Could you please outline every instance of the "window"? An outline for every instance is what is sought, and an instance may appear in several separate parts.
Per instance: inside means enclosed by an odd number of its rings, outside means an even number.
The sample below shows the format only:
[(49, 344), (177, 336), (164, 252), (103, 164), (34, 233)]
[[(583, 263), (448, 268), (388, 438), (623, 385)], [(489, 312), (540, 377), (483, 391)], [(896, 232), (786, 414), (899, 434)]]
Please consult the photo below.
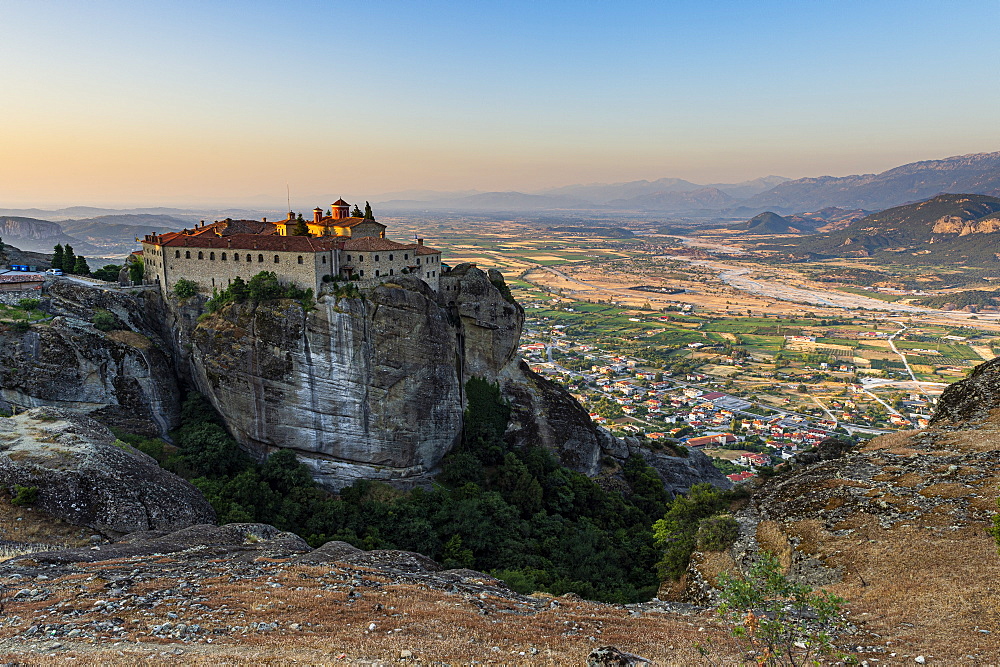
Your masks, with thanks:
[(350, 263), (351, 261), (351, 255), (348, 254), (347, 257), (347, 262)]
[(275, 264), (279, 263), (279, 255), (274, 255), (274, 256), (273, 260)]
[(374, 257), (374, 261), (377, 262), (379, 261), (379, 255), (376, 254)]
[(198, 259), (200, 260), (204, 259), (204, 255), (203, 252), (199, 251), (198, 254)]
[(359, 255), (358, 258), (358, 262), (360, 263), (364, 261), (364, 257), (363, 255)]
[(240, 255), (238, 253), (234, 253), (233, 260), (233, 261), (238, 262), (239, 262)]
[(177, 250), (175, 252), (175, 258), (180, 258), (180, 252), (181, 251)]
[(303, 255), (302, 257), (301, 255), (297, 257), (297, 263), (299, 264), (303, 264)]
[(419, 266), (421, 263), (421, 261), (419, 257), (417, 258), (416, 259), (416, 264)]
[(252, 262), (252, 256), (248, 253), (246, 256), (246, 262)]
[(408, 261), (408, 253), (406, 254), (404, 254), (404, 261)]
[(215, 254), (214, 252), (210, 252), (210, 258), (209, 256), (210, 261), (214, 261), (215, 259)]
[(264, 259), (262, 254), (259, 254), (258, 257), (258, 263), (263, 263)]
[(327, 262), (327, 258), (324, 254), (322, 257), (322, 264), (326, 264)]
[(390, 268), (389, 273), (389, 275), (394, 275), (394, 272), (392, 268)]
[(222, 254), (221, 252), (221, 261), (226, 261), (227, 259), (227, 253), (223, 252)]
[(380, 273), (380, 272), (377, 268), (375, 271), (375, 277), (379, 277)]
[(359, 273), (360, 277), (364, 278), (364, 270), (361, 270)]
[(185, 259), (189, 259), (191, 258), (190, 251), (185, 251)]
[(390, 262), (393, 261), (393, 254), (390, 254), (388, 259), (389, 259)]

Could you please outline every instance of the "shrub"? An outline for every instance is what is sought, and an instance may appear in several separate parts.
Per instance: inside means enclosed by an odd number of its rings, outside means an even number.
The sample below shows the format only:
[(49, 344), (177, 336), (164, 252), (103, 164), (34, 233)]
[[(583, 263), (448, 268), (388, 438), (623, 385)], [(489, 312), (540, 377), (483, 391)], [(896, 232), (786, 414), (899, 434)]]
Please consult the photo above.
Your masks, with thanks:
[(29, 311), (38, 309), (41, 303), (40, 299), (30, 298), (26, 298), (18, 301), (17, 303), (17, 307), (22, 310)]
[(98, 329), (102, 331), (109, 331), (118, 328), (117, 318), (111, 313), (105, 310), (99, 310), (91, 317), (91, 323)]
[(191, 280), (181, 278), (183, 279), (178, 280), (173, 289), (174, 295), (178, 298), (189, 298), (195, 295), (198, 291), (198, 284)]
[(33, 504), (37, 499), (38, 491), (38, 487), (23, 486), (15, 483), (14, 488), (14, 493), (11, 501), (14, 506), (28, 506)]
[(704, 519), (699, 523), (696, 535), (696, 547), (702, 551), (723, 551), (733, 544), (739, 536), (739, 524), (731, 514), (723, 514)]
[[(826, 657), (844, 661), (848, 656), (841, 654), (834, 646), (831, 632), (845, 626), (842, 614), (845, 600), (826, 592), (814, 592), (808, 585), (792, 583), (783, 575), (777, 558), (766, 552), (743, 579), (723, 574), (718, 577), (721, 585), (719, 615), (732, 626), (732, 634), (751, 662), (763, 666), (820, 664), (819, 658)], [(705, 657), (709, 652), (707, 647), (696, 646)]]

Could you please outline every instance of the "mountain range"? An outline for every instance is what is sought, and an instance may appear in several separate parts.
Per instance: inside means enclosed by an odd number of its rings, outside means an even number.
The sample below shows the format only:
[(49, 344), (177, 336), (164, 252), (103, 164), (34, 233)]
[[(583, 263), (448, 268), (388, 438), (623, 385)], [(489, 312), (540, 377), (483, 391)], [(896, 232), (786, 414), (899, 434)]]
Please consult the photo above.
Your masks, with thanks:
[[(876, 257), (885, 261), (916, 263), (995, 265), (1000, 254), (1000, 198), (975, 194), (942, 194), (917, 203), (894, 207), (861, 218), (840, 229), (829, 233), (804, 236), (782, 244), (781, 249), (840, 257)], [(772, 212), (763, 224), (780, 224)]]
[(420, 198), (386, 199), (377, 202), (381, 208), (394, 211), (462, 210), (473, 211), (575, 211), (584, 210), (675, 214), (680, 213), (719, 217), (748, 217), (767, 211), (783, 214), (835, 207), (847, 209), (880, 210), (929, 198), (941, 193), (952, 192), (1000, 195), (1000, 152), (982, 153), (909, 163), (877, 174), (809, 177), (792, 180), (778, 176), (769, 176), (734, 184), (699, 184), (676, 178), (608, 184), (571, 185), (532, 192), (482, 192), (471, 194), (443, 193), (438, 197), (423, 191)]

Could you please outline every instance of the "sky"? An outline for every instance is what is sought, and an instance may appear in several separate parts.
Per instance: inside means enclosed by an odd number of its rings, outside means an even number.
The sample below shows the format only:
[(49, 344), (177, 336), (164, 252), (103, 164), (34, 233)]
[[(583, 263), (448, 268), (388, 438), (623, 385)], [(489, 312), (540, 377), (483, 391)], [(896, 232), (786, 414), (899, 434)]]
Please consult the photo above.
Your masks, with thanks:
[(879, 172), (910, 161), (1000, 150), (998, 66), (1000, 55), (988, 28), (1000, 22), (1000, 0), (629, 1), (598, 0), (337, 2), (0, 0), (0, 206), (228, 204), (283, 206), (287, 186), (294, 194), (366, 197), (406, 190), (536, 191), (561, 185), (675, 177), (699, 183), (735, 182), (772, 174), (793, 177)]

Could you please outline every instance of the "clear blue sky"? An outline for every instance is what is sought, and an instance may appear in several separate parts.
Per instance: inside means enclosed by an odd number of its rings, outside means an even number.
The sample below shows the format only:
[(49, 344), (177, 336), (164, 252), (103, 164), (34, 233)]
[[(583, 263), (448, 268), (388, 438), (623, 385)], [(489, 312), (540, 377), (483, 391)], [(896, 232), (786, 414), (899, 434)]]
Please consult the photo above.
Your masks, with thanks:
[(0, 205), (71, 203), (173, 203), (208, 199), (238, 203), (258, 195), (283, 195), (286, 181), (298, 192), (363, 195), (410, 188), (528, 190), (572, 183), (679, 177), (698, 182), (735, 181), (773, 173), (792, 177), (879, 171), (909, 161), (1000, 149), (999, 51), (990, 35), (1000, 20), (1000, 2), (990, 1), (603, 2), (79, 2), (0, 0)]

